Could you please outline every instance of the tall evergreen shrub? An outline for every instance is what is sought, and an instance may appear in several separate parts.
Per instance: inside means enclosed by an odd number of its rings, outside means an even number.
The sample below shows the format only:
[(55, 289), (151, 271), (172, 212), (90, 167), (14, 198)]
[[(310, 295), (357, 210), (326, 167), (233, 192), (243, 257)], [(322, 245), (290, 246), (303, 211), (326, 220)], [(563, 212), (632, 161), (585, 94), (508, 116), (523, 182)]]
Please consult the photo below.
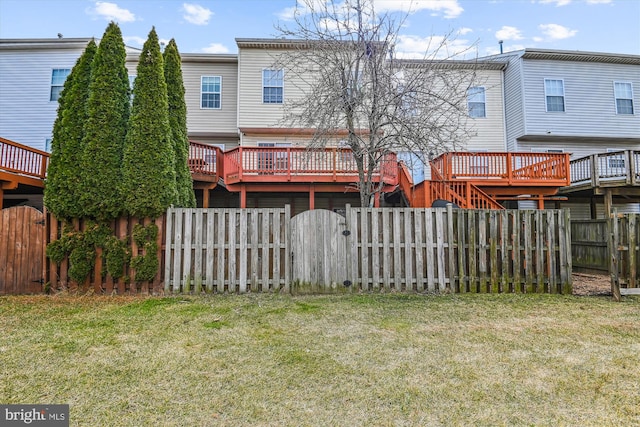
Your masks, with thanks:
[(59, 99), (59, 105), (53, 129), (52, 149), (44, 193), (44, 202), (47, 209), (60, 219), (68, 219), (81, 217), (83, 212), (82, 206), (80, 202), (81, 194), (80, 182), (83, 147), (83, 129), (87, 116), (86, 106), (89, 95), (89, 88), (93, 60), (97, 50), (96, 43), (92, 39), (83, 53), (77, 61), (65, 82), (63, 90)]
[(124, 198), (124, 205), (126, 212), (135, 217), (160, 217), (176, 199), (176, 181), (174, 153), (169, 124), (167, 89), (164, 73), (164, 63), (156, 32), (152, 29), (143, 47), (138, 64), (131, 115), (125, 142), (123, 162), (123, 179), (122, 186)]
[(174, 204), (178, 207), (196, 207), (196, 202), (190, 170), (188, 166), (189, 144), (187, 133), (187, 125), (186, 121), (187, 113), (185, 98), (185, 92), (181, 67), (181, 58), (175, 40), (171, 39), (164, 51), (164, 72), (167, 85), (169, 116), (173, 148), (175, 155), (175, 165), (177, 198)]
[(95, 56), (91, 76), (87, 106), (87, 118), (84, 128), (81, 180), (81, 198), (84, 216), (104, 221), (119, 217), (123, 212), (122, 196), (120, 191), (122, 176), (121, 170), (123, 150), (130, 110), (130, 95), (128, 74), (125, 65), (126, 53), (121, 31), (117, 24), (111, 22), (104, 33)]

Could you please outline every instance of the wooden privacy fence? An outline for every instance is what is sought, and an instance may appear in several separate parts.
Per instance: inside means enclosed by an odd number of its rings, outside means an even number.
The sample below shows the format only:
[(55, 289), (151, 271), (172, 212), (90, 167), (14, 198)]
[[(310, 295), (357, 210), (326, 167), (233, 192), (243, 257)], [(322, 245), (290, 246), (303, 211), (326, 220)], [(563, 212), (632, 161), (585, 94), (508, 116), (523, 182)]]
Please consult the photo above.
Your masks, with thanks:
[(640, 295), (640, 267), (639, 263), (640, 253), (640, 214), (619, 214), (614, 210), (609, 221), (609, 226), (608, 241), (610, 264), (609, 270), (611, 275), (612, 287), (613, 298), (620, 301), (621, 295), (628, 295), (633, 294)]
[(610, 265), (610, 258), (607, 238), (609, 223), (605, 218), (598, 220), (571, 220), (571, 232), (572, 262), (574, 269), (580, 269), (586, 271), (590, 271), (594, 270), (608, 273)]
[[(108, 226), (117, 238), (126, 242), (127, 249), (132, 257), (142, 255), (143, 251), (131, 237), (135, 226), (138, 224), (146, 226), (154, 222), (158, 228), (158, 234), (156, 242), (158, 246), (157, 254), (160, 267), (154, 279), (150, 281), (135, 282), (135, 271), (129, 265), (125, 265), (119, 279), (114, 279), (107, 271), (103, 248), (98, 247), (95, 254), (95, 263), (89, 276), (83, 283), (73, 282), (69, 277), (70, 260), (67, 255), (59, 265), (47, 258), (47, 268), (45, 280), (52, 291), (67, 290), (85, 290), (92, 289), (97, 293), (116, 293), (120, 294), (129, 293), (158, 293), (162, 291), (162, 263), (164, 259), (162, 255), (162, 247), (164, 240), (164, 216), (154, 220), (124, 217), (111, 221)], [(65, 224), (47, 212), (47, 244), (60, 239), (63, 233)], [(83, 232), (96, 224), (91, 222), (76, 219), (66, 226), (73, 232)]]
[(291, 219), (289, 206), (283, 209), (169, 209), (166, 221), (165, 292), (263, 292), (267, 291), (320, 292), (382, 291), (393, 292), (521, 292), (571, 293), (571, 240), (568, 211), (552, 210), (507, 211), (442, 209), (352, 208), (347, 206), (343, 215), (327, 211), (308, 211)]
[(45, 225), (44, 214), (35, 208), (26, 206), (17, 206), (6, 209), (0, 210), (0, 295), (13, 294), (24, 294), (41, 293), (43, 289), (43, 265), (44, 261)]

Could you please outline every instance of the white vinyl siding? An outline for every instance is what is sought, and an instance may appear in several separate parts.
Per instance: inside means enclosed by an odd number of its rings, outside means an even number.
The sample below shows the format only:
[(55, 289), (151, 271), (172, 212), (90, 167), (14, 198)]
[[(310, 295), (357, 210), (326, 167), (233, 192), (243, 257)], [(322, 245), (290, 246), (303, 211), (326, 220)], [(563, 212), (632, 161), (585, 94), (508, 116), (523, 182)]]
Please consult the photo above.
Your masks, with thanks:
[(222, 77), (218, 76), (201, 76), (201, 109), (221, 109)]
[(614, 82), (614, 91), (616, 106), (616, 110), (617, 114), (627, 114), (634, 115), (633, 94), (632, 83), (628, 82)]
[(70, 73), (71, 70), (67, 68), (62, 69), (52, 69), (51, 80), (50, 101), (58, 101), (64, 85), (66, 79)]
[(545, 79), (544, 82), (545, 89), (546, 109), (547, 112), (565, 112), (565, 104), (564, 81), (559, 79)]
[(71, 69), (84, 49), (84, 46), (76, 49), (58, 49), (52, 48), (30, 49), (26, 47), (22, 49), (0, 49), (0, 107), (0, 136), (40, 150), (45, 150), (46, 138), (51, 138), (52, 130), (59, 102), (51, 101), (51, 82), (53, 69)]

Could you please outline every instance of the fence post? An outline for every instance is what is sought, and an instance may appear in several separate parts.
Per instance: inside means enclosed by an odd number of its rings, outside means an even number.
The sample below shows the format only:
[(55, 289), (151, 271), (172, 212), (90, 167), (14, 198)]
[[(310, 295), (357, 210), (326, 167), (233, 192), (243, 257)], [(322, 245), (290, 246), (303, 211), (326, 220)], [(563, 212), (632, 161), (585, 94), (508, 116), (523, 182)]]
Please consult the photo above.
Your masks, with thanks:
[(610, 264), (609, 268), (611, 280), (611, 286), (613, 298), (614, 300), (619, 302), (621, 300), (619, 279), (618, 272), (619, 259), (618, 258), (618, 242), (619, 236), (617, 211), (615, 208), (609, 216), (608, 229), (608, 249), (610, 260)]
[(285, 243), (284, 241), (285, 251), (285, 275), (284, 282), (285, 280), (284, 291), (290, 294), (290, 290), (292, 271), (292, 265), (291, 240), (291, 209), (289, 204), (286, 204), (284, 210), (284, 235)]

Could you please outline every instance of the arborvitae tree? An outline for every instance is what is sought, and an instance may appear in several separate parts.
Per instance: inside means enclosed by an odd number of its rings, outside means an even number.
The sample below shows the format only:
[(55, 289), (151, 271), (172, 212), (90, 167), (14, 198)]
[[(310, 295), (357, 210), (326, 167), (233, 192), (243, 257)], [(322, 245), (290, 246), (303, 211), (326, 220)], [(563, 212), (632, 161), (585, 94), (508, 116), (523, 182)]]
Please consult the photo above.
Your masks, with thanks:
[(80, 179), (81, 161), (83, 150), (83, 127), (87, 117), (86, 105), (89, 94), (89, 85), (91, 78), (91, 70), (93, 61), (97, 48), (96, 43), (91, 40), (69, 74), (60, 97), (57, 116), (53, 129), (52, 149), (44, 194), (44, 200), (46, 208), (60, 219), (68, 219), (81, 217), (83, 210), (80, 201)]
[(122, 186), (124, 198), (124, 205), (126, 212), (135, 217), (159, 217), (176, 199), (176, 177), (174, 167), (174, 154), (169, 124), (167, 90), (164, 74), (164, 64), (156, 32), (152, 29), (140, 55), (137, 71), (132, 108), (125, 144), (123, 163), (123, 179)]
[(177, 199), (174, 204), (178, 207), (196, 207), (196, 201), (193, 189), (193, 183), (188, 165), (189, 145), (186, 120), (187, 112), (185, 98), (185, 92), (181, 67), (181, 58), (175, 40), (171, 39), (164, 51), (164, 72), (167, 85), (169, 116), (173, 147), (175, 154), (175, 164)]
[(116, 23), (111, 22), (104, 33), (95, 56), (91, 76), (87, 106), (87, 118), (84, 128), (82, 168), (81, 175), (81, 198), (84, 216), (104, 221), (115, 218), (123, 213), (122, 197), (120, 192), (122, 155), (130, 108), (130, 95), (128, 74), (125, 65), (126, 53), (121, 31)]

